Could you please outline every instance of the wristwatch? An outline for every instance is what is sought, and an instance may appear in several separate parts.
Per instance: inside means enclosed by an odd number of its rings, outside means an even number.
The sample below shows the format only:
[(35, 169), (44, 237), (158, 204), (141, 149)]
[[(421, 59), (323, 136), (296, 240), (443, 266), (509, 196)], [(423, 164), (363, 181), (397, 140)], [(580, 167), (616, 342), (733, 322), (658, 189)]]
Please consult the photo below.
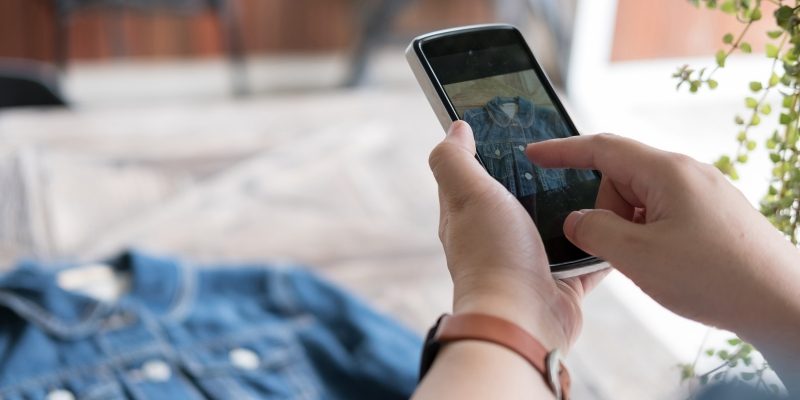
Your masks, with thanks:
[(461, 340), (475, 340), (491, 342), (506, 347), (526, 359), (534, 368), (540, 372), (558, 400), (569, 400), (570, 378), (567, 370), (562, 363), (558, 349), (548, 351), (540, 342), (519, 326), (509, 321), (490, 315), (471, 313), (453, 315), (445, 314), (441, 316), (427, 334), (421, 359), (419, 381), (423, 378), (432, 365), (436, 356), (444, 344)]

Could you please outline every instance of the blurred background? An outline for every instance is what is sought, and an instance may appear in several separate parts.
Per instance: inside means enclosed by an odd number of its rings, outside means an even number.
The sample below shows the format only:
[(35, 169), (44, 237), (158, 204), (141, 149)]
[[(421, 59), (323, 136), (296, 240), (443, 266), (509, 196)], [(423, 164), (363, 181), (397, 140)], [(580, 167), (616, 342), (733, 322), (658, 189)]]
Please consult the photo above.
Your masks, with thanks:
[[(762, 56), (734, 57), (718, 75), (720, 89), (699, 96), (677, 91), (671, 75), (680, 64), (711, 66), (723, 34), (740, 29), (737, 21), (720, 13), (696, 8), (687, 1), (577, 0), (3, 0), (0, 9), (0, 268), (7, 270), (20, 258), (85, 261), (106, 257), (130, 246), (183, 256), (196, 261), (300, 260), (421, 333), (449, 306), (451, 290), (437, 233), (438, 211), (435, 185), (427, 167), (427, 155), (444, 134), (402, 56), (410, 38), (435, 29), (475, 23), (510, 22), (520, 27), (584, 132), (611, 131), (709, 162), (722, 152), (735, 149), (733, 114), (742, 110), (748, 75), (769, 73), (769, 61)], [(568, 360), (577, 386), (575, 398), (609, 399), (682, 398), (687, 388), (679, 385), (678, 362), (692, 362), (703, 340), (723, 340), (731, 336), (682, 319), (655, 304), (616, 272), (586, 300), (584, 333)], [(737, 184), (754, 203), (763, 192), (768, 176), (766, 157), (756, 158)], [(760, 35), (753, 35), (754, 55), (761, 49)]]

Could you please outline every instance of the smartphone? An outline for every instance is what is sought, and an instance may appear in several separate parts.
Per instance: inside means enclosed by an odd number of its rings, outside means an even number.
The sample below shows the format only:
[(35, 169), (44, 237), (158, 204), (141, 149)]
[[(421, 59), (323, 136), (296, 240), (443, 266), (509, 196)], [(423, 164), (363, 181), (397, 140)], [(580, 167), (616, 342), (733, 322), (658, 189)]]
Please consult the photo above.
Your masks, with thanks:
[(553, 275), (560, 278), (583, 274), (607, 267), (601, 260), (578, 249), (563, 235), (563, 222), (571, 211), (594, 207), (601, 176), (595, 170), (544, 169), (531, 164), (524, 152), (527, 143), (578, 135), (577, 130), (522, 35), (514, 26), (503, 24), (492, 24), (461, 27), (429, 33), (413, 39), (406, 51), (406, 58), (445, 131), (456, 119), (470, 123), (474, 133), (478, 160), (490, 175), (502, 184), (517, 198), (536, 224), (543, 241)]

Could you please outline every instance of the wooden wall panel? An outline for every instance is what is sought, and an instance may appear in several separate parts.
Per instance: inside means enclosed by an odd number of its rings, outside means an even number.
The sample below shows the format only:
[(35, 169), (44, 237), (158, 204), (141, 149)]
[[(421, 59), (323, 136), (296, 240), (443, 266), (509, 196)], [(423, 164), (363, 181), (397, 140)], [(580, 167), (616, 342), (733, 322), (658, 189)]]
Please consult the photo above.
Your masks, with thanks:
[[(713, 54), (723, 47), (722, 40), (723, 35), (729, 32), (736, 34), (744, 27), (735, 18), (719, 11), (693, 7), (687, 0), (652, 1), (634, 0), (618, 0), (618, 6), (611, 60), (618, 61), (673, 57), (700, 56)], [(764, 17), (755, 23), (748, 32), (747, 41), (751, 43), (754, 51), (760, 51), (767, 40), (765, 33), (774, 22), (771, 6), (764, 1)]]
[[(188, 16), (127, 10), (90, 9), (78, 12), (71, 18), (68, 38), (70, 59), (100, 59), (120, 56), (133, 57), (201, 57), (217, 56), (225, 51), (226, 42), (220, 34), (221, 26), (211, 11)], [(358, 23), (366, 6), (373, 4), (375, 0), (233, 0), (239, 9), (245, 50), (250, 54), (274, 52), (299, 52), (346, 49), (353, 44), (358, 31)], [(1, 0), (0, 5), (0, 57), (18, 57), (52, 61), (55, 54), (54, 21), (52, 0)], [(401, 16), (398, 24), (402, 32), (415, 33), (451, 25), (489, 21), (491, 17), (491, 0), (418, 0)]]
[[(123, 11), (118, 19), (115, 12), (88, 10), (73, 16), (69, 33), (70, 59), (100, 59), (124, 55), (130, 57), (206, 57), (217, 56), (225, 51), (225, 43), (221, 36), (218, 20), (208, 11), (190, 17)], [(354, 41), (363, 9), (375, 0), (234, 0), (239, 7), (245, 47), (249, 54), (347, 49)], [(619, 0), (612, 59), (619, 61), (654, 58), (691, 56), (712, 54), (721, 47), (720, 39), (727, 31), (737, 32), (740, 26), (734, 19), (719, 12), (695, 8), (683, 0), (657, 1)], [(1, 0), (0, 5), (0, 56), (52, 60), (55, 54), (52, 0)], [(493, 20), (493, 0), (418, 0), (398, 19), (398, 31), (411, 35), (434, 29), (461, 24), (488, 22)], [(763, 20), (757, 23), (749, 37), (756, 50), (765, 42), (763, 33), (772, 17), (768, 11)]]
[(0, 2), (0, 56), (11, 55), (28, 58), (40, 58), (53, 52), (53, 26), (49, 23), (52, 19), (52, 11), (45, 1), (38, 0), (8, 0)]

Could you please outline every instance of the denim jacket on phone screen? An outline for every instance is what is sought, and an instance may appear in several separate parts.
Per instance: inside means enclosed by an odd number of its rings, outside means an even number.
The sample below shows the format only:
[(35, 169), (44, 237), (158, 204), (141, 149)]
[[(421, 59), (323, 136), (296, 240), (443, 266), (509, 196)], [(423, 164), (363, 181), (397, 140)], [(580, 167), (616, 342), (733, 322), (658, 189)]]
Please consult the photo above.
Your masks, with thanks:
[(110, 265), (131, 275), (131, 290), (112, 304), (60, 288), (56, 271), (27, 263), (0, 277), (0, 399), (22, 399), (358, 399), (407, 399), (415, 387), (421, 338), (366, 307), (347, 294), (301, 269), (254, 266), (224, 266), (192, 269), (172, 259), (131, 252), (120, 257)]
[[(464, 111), (463, 119), (472, 127), (476, 142), (477, 152), (490, 174), (503, 184), (516, 197), (528, 196), (539, 192), (565, 188), (567, 184), (565, 169), (544, 169), (536, 167), (529, 161), (524, 152), (526, 144), (550, 139), (570, 137), (570, 132), (557, 112), (547, 108), (533, 106), (531, 102), (520, 97), (495, 97), (483, 107)], [(576, 177), (580, 180), (595, 179), (595, 175), (589, 170), (575, 170)], [(517, 112), (511, 117), (503, 111), (502, 105), (510, 103), (517, 106)]]

